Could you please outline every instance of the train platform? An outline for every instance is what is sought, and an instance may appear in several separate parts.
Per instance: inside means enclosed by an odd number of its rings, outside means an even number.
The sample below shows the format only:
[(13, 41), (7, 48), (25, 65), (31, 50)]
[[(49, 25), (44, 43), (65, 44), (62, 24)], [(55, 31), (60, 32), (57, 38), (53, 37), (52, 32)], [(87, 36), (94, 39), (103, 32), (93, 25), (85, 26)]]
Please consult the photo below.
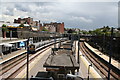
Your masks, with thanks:
[(9, 39), (14, 40), (18, 39), (19, 38), (2, 38), (0, 39), (5, 41), (6, 40), (11, 40)]
[(26, 49), (22, 48), (21, 49), (10, 53), (11, 54), (4, 55), (3, 54), (0, 58), (0, 64), (6, 61), (18, 56), (26, 52)]
[(4, 43), (14, 43), (23, 41), (27, 41), (27, 39), (23, 39), (13, 38), (9, 39), (11, 38), (2, 38), (1, 41), (0, 45), (2, 45)]
[[(79, 57), (80, 61), (79, 59), (80, 63), (79, 76), (85, 79), (89, 78), (88, 77), (88, 67), (91, 63), (87, 60), (85, 56), (83, 56), (83, 54), (79, 49), (79, 51), (80, 55), (79, 53), (80, 59)], [(90, 78), (94, 80), (96, 80), (101, 79), (101, 80), (103, 79), (102, 78), (93, 66), (94, 66), (93, 64), (90, 68), (90, 70), (89, 74), (90, 72), (89, 77)], [(78, 52), (78, 41), (76, 41), (76, 58), (77, 60)]]
[[(50, 54), (49, 53), (51, 52), (51, 48), (55, 47), (53, 45), (48, 48), (45, 48), (39, 51), (34, 55), (29, 58), (29, 59), (36, 55), (38, 55), (29, 65), (29, 77), (30, 79), (32, 75), (34, 78), (37, 74), (37, 73), (42, 71), (45, 72), (46, 70), (43, 66), (43, 65), (45, 62), (47, 58)], [(26, 78), (26, 67), (14, 78), (20, 78), (20, 80), (24, 80), (22, 79)], [(39, 55), (38, 56), (39, 53), (43, 53)]]
[[(91, 65), (91, 63), (86, 58), (85, 56), (83, 56), (83, 53), (80, 51), (80, 60), (81, 60), (81, 65), (80, 66), (81, 66), (81, 69), (80, 69), (80, 76), (84, 78), (88, 78), (88, 68), (90, 66), (90, 70), (89, 70), (90, 72), (89, 73), (89, 77), (94, 80), (101, 79), (102, 80), (102, 78), (101, 75), (97, 72), (97, 70), (95, 69), (93, 64)], [(87, 74), (84, 74), (85, 73), (85, 71), (82, 70), (86, 70), (86, 72)], [(87, 69), (84, 68), (87, 67)], [(91, 65), (91, 66), (90, 65)], [(83, 74), (84, 74), (84, 75)]]
[(0, 42), (1, 40), (0, 45), (0, 51), (1, 49), (0, 54), (0, 64), (3, 62), (8, 60), (21, 54), (25, 52), (26, 52), (25, 48), (21, 48), (20, 50), (20, 44), (21, 42), (25, 42), (25, 45), (27, 43), (27, 39), (11, 38), (1, 38)]
[[(102, 58), (108, 62), (109, 62), (109, 56), (106, 55), (101, 52), (97, 49), (94, 48), (88, 44), (89, 43), (84, 42), (87, 47), (92, 51)], [(111, 64), (118, 68), (119, 70), (120, 68), (120, 63), (112, 58), (111, 60)]]

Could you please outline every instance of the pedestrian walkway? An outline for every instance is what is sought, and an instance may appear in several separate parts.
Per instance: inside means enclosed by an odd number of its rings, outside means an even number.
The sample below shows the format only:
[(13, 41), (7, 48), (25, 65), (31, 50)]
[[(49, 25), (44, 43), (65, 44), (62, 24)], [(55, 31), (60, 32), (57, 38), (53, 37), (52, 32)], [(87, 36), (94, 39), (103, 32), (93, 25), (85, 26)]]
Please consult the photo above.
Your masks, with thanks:
[(2, 55), (2, 58), (0, 58), (0, 64), (3, 62), (15, 57), (22, 54), (26, 52), (26, 50), (22, 48), (22, 49), (12, 52), (11, 53), (6, 55)]
[[(109, 62), (109, 57), (101, 52), (99, 50), (94, 48), (88, 44), (89, 43), (84, 42), (87, 47), (92, 51), (102, 58), (108, 62)], [(111, 64), (118, 68), (119, 70), (120, 68), (120, 63), (117, 61), (113, 59), (111, 60)]]

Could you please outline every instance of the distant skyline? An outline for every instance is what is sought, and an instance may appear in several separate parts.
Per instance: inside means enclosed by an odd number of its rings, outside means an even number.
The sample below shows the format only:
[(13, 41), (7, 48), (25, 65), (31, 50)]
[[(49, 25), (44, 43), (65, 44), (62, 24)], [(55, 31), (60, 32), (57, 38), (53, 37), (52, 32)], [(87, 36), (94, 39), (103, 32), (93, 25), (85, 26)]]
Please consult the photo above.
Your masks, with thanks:
[(107, 26), (118, 27), (118, 2), (66, 2), (58, 0), (59, 1), (53, 2), (18, 2), (1, 2), (0, 7), (0, 20), (9, 21), (13, 20), (18, 18), (31, 17), (35, 20), (41, 20), (42, 23), (51, 22), (64, 22), (66, 28), (78, 28), (86, 30), (90, 30), (102, 27), (103, 26)]

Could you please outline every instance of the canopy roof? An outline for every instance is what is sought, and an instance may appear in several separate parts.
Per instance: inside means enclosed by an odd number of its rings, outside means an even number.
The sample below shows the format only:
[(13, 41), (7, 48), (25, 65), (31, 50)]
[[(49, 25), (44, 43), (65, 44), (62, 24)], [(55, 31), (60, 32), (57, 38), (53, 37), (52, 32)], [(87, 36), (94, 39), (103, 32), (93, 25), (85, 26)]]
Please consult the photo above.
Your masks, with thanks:
[(2, 44), (6, 47), (12, 47), (14, 45), (12, 44), (6, 43)]

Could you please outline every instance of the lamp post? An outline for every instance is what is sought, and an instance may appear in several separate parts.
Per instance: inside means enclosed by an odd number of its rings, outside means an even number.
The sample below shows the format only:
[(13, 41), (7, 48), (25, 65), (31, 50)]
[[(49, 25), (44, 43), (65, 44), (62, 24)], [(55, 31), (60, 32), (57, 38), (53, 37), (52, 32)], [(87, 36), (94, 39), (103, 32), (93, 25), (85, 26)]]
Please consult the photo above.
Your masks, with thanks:
[(111, 61), (112, 51), (113, 39), (113, 26), (111, 29), (111, 35), (110, 40), (111, 38), (110, 42), (111, 44), (110, 45), (109, 58), (109, 62), (108, 75), (108, 80), (110, 80), (110, 75), (111, 65)]
[(32, 42), (33, 39), (32, 38), (28, 38), (27, 45), (26, 44), (27, 48), (27, 66), (26, 70), (27, 68), (26, 73), (26, 80), (29, 80), (29, 58), (30, 50), (29, 52), (30, 45), (31, 45), (33, 41)]
[(59, 49), (61, 46), (61, 40), (60, 39), (62, 38), (62, 34), (61, 33), (59, 40)]
[(54, 41), (55, 43), (54, 44), (54, 48), (56, 48), (56, 33), (55, 31)]
[(102, 52), (104, 52), (105, 44), (105, 34), (104, 32), (103, 37), (102, 48)]
[(12, 37), (12, 30), (10, 30), (10, 41)]
[(79, 54), (80, 46), (79, 41), (80, 43), (80, 33), (79, 35), (80, 30), (79, 29), (78, 36), (78, 56), (77, 56), (78, 58), (77, 61), (79, 65)]
[(30, 79), (29, 78), (29, 45), (28, 47), (29, 43), (29, 39), (28, 39), (27, 52), (27, 67), (26, 76), (26, 80)]
[(89, 80), (90, 68), (91, 66), (92, 68), (92, 64), (91, 63), (88, 67), (88, 80)]
[(73, 46), (72, 47), (73, 39), (73, 34), (71, 32), (71, 50)]

